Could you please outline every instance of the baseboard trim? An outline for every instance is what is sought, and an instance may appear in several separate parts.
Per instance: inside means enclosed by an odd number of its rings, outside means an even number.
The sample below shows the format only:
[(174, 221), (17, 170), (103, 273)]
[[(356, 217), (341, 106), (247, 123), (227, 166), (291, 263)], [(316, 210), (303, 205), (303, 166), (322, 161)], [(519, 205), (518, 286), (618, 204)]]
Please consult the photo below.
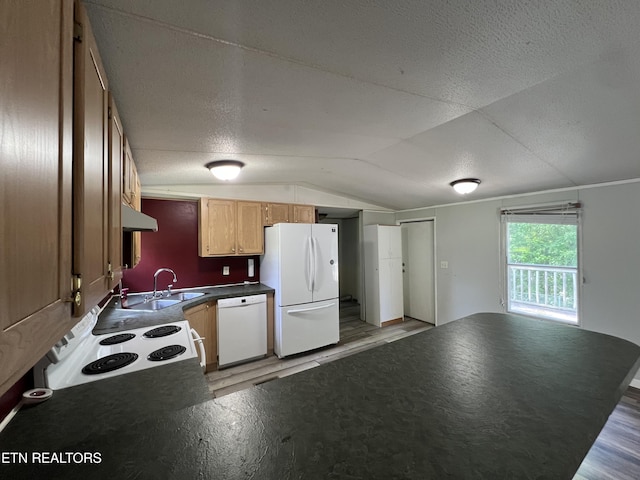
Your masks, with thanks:
[(388, 326), (395, 324), (401, 323), (404, 321), (403, 317), (399, 317), (399, 318), (394, 319), (383, 322), (381, 322), (380, 328)]

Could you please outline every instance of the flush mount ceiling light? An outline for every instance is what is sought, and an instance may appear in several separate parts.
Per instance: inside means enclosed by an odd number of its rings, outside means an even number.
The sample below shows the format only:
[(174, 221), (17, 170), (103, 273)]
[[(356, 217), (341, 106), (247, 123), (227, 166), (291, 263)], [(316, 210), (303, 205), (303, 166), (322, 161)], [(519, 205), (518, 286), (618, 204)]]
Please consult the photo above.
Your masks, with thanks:
[(205, 165), (207, 169), (209, 169), (214, 176), (219, 179), (224, 181), (231, 180), (235, 178), (239, 175), (240, 171), (244, 166), (244, 163), (236, 160), (220, 160), (211, 162)]
[(472, 178), (466, 178), (451, 182), (450, 184), (458, 194), (467, 194), (473, 192), (478, 186), (482, 182), (478, 179)]

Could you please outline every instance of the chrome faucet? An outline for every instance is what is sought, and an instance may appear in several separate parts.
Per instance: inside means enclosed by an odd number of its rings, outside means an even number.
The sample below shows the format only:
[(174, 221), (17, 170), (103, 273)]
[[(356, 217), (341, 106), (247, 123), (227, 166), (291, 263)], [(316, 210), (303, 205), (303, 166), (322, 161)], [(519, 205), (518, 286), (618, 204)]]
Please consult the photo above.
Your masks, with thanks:
[[(160, 273), (164, 271), (171, 273), (173, 276), (173, 283), (177, 282), (177, 277), (174, 271), (168, 268), (160, 268), (155, 272), (154, 277), (154, 287), (153, 296), (150, 298), (157, 298), (158, 295), (157, 290), (157, 278)], [(168, 295), (172, 294), (171, 293), (171, 290), (172, 284), (168, 284)], [(162, 292), (160, 292), (160, 297), (162, 296)]]

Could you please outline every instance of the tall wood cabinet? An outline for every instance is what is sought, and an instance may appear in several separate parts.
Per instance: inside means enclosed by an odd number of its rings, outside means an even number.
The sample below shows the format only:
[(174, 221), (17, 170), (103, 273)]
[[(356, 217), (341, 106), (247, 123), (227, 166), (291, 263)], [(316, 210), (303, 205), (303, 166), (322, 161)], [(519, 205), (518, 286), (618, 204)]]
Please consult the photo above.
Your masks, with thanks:
[(0, 84), (0, 103), (2, 110), (0, 129), (2, 172), (0, 176), (0, 223), (1, 227), (0, 274), (0, 396), (4, 393), (36, 363), (73, 325), (71, 297), (72, 227), (72, 201), (73, 41), (73, 2), (68, 0), (45, 2), (0, 2), (0, 18), (12, 20), (0, 22), (0, 54), (3, 80)]
[[(85, 9), (80, 3), (75, 3), (76, 38), (74, 44), (74, 136), (73, 171), (74, 193), (73, 198), (74, 218), (73, 272), (76, 277), (76, 290), (81, 294), (80, 301), (75, 303), (74, 312), (78, 316), (84, 314), (106, 296), (115, 278), (109, 252), (110, 240), (109, 216), (111, 208), (109, 185), (109, 100), (107, 79)], [(122, 195), (118, 189), (118, 199)]]
[(217, 256), (256, 255), (264, 252), (264, 242), (261, 203), (207, 198), (201, 198), (199, 204), (199, 255), (204, 257)]

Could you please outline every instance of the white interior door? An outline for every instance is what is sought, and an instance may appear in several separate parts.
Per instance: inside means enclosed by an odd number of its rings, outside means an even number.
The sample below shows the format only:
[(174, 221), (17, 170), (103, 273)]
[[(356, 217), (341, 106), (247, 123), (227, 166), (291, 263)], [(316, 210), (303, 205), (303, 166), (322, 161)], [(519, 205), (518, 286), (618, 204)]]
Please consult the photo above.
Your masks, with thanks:
[(434, 238), (433, 221), (421, 221), (401, 224), (402, 230), (403, 282), (404, 310), (405, 315), (426, 322), (435, 323), (435, 293), (434, 270)]

